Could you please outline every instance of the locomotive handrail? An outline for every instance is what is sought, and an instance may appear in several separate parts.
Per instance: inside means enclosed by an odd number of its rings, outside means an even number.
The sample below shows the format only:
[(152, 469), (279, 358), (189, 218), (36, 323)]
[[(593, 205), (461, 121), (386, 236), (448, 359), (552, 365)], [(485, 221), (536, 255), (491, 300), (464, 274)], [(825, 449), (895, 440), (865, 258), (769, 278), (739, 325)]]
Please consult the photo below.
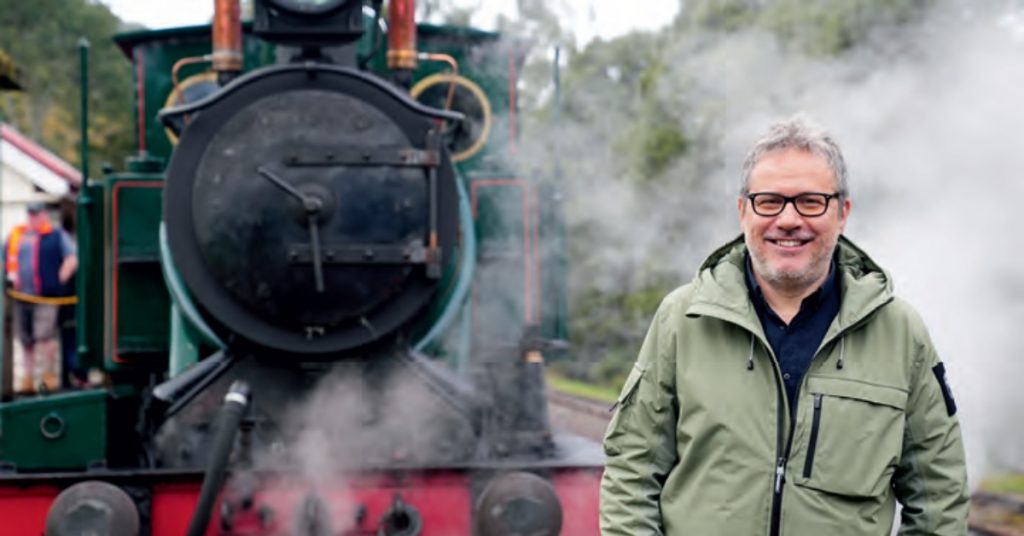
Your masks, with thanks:
[(50, 297), (44, 296), (38, 296), (17, 291), (12, 289), (7, 289), (7, 295), (18, 301), (34, 304), (53, 305), (73, 305), (78, 303), (77, 295), (61, 296)]
[(463, 248), (456, 286), (442, 313), (423, 337), (413, 345), (413, 350), (420, 353), (448, 328), (466, 299), (476, 266), (477, 246), (475, 229), (472, 223), (472, 214), (468, 195), (462, 178), (457, 176), (456, 181), (459, 203), (459, 220), (465, 223), (460, 227)]
[(227, 346), (205, 321), (197, 310), (174, 265), (167, 239), (165, 224), (162, 220), (159, 227), (159, 246), (161, 265), (162, 270), (172, 302), (198, 332), (205, 342), (218, 349), (223, 349)]
[(262, 78), (283, 73), (321, 71), (357, 79), (371, 85), (395, 98), (399, 103), (415, 113), (432, 118), (448, 121), (462, 121), (465, 115), (461, 113), (437, 109), (425, 105), (415, 100), (408, 94), (389, 84), (380, 81), (377, 77), (352, 68), (307, 61), (300, 64), (275, 65), (251, 71), (233, 80), (219, 91), (201, 100), (161, 110), (157, 115), (159, 120), (176, 134), (180, 134), (180, 124), (175, 121), (177, 117), (202, 110), (228, 96), (239, 88)]

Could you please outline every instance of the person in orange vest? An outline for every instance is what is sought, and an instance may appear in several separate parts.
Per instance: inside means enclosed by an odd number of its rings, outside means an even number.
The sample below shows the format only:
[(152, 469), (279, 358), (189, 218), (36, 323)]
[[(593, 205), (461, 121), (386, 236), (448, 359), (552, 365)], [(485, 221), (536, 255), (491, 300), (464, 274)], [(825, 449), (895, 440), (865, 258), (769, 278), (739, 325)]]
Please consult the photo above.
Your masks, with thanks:
[(40, 384), (50, 392), (60, 388), (60, 380), (57, 371), (58, 355), (57, 304), (47, 302), (46, 298), (58, 297), (66, 294), (65, 286), (79, 266), (74, 242), (66, 231), (52, 225), (44, 203), (33, 202), (27, 206), (28, 222), (12, 229), (5, 246), (7, 277), (16, 298), (14, 302), (14, 330), (23, 350), (22, 376), (15, 390), (24, 394), (33, 393)]

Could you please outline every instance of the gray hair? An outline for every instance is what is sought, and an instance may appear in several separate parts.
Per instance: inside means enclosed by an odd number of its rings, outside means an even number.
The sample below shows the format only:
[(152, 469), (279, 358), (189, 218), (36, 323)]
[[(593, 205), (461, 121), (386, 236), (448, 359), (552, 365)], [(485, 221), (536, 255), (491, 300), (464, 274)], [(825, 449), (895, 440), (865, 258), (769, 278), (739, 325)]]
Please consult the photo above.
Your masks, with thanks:
[(794, 148), (810, 152), (825, 158), (834, 176), (840, 197), (848, 198), (849, 194), (847, 178), (848, 174), (845, 162), (840, 148), (832, 137), (803, 114), (798, 114), (790, 118), (773, 124), (766, 135), (756, 142), (748, 154), (744, 162), (740, 195), (744, 196), (749, 193), (750, 174), (755, 165), (767, 154), (775, 151)]

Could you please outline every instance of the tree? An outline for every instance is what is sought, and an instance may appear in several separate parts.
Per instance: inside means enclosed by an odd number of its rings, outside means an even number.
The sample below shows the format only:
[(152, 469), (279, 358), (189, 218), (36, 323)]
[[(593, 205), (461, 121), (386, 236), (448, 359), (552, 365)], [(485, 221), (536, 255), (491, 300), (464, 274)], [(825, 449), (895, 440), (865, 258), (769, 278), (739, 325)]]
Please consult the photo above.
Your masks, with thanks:
[(800, 50), (814, 55), (837, 55), (867, 41), (872, 32), (889, 27), (899, 27), (918, 20), (936, 4), (934, 0), (694, 0), (684, 3), (675, 23), (676, 28), (685, 31), (700, 30), (704, 31), (737, 32), (764, 29), (771, 31), (783, 42)]
[(34, 0), (30, 2), (15, 0), (0, 0), (0, 44), (20, 66), (24, 91), (17, 94), (5, 94), (0, 103), (4, 115), (20, 129), (71, 163), (79, 162), (79, 61), (76, 47), (81, 36), (90, 40), (90, 144), (94, 150), (92, 175), (96, 175), (102, 162), (119, 160), (130, 152), (133, 144), (131, 112), (132, 92), (130, 65), (123, 57), (110, 38), (119, 30), (121, 23), (104, 4), (79, 0)]

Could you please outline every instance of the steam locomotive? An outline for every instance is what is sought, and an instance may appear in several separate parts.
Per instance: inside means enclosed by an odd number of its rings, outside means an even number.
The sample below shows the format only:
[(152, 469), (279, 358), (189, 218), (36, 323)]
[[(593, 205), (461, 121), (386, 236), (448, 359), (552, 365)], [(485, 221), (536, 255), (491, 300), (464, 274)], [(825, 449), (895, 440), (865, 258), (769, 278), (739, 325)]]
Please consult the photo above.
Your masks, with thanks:
[(78, 358), (107, 372), (106, 388), (8, 399), (0, 404), (0, 516), (3, 534), (206, 535), (597, 535), (597, 492), (602, 460), (598, 445), (552, 429), (545, 411), (543, 361), (565, 350), (564, 256), (556, 183), (521, 178), (515, 162), (516, 73), (525, 52), (524, 42), (470, 28), (416, 24), (414, 1), (346, 0), (256, 0), (251, 23), (240, 23), (238, 0), (217, 0), (212, 26), (126, 33), (114, 38), (135, 68), (138, 150), (126, 166), (84, 186), (79, 199)]

